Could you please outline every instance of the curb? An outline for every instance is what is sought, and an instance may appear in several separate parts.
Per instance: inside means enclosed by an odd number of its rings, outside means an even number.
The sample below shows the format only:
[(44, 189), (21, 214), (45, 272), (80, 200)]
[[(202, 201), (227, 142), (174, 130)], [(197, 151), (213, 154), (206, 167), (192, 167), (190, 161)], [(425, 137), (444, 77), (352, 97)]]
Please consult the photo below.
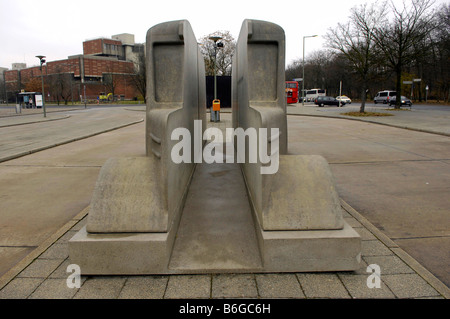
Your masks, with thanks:
[(437, 291), (445, 298), (448, 299), (450, 298), (450, 288), (448, 287), (431, 273), (412, 257), (408, 254), (402, 249), (393, 241), (377, 228), (372, 224), (364, 217), (352, 207), (341, 198), (341, 204), (345, 211), (346, 211), (356, 219), (379, 240), (385, 245), (398, 257), (404, 262)]
[(143, 122), (144, 120), (145, 119), (141, 119), (136, 121), (115, 127), (101, 131), (93, 133), (83, 136), (71, 139), (65, 141), (31, 150), (12, 155), (2, 158), (0, 158), (0, 163), (28, 155), (41, 151), (45, 150), (62, 145), (77, 141), (92, 137), (98, 135), (118, 129), (122, 128), (139, 123)]
[(30, 122), (25, 122), (13, 124), (0, 125), (0, 128), (2, 128), (16, 126), (31, 124), (39, 123), (44, 122), (55, 121), (69, 118), (71, 117), (70, 115), (66, 115), (66, 116), (59, 118), (52, 119), (48, 119), (38, 120)]
[(22, 271), (43, 253), (61, 237), (89, 213), (88, 212), (89, 206), (88, 206), (75, 216), (68, 222), (59, 229), (52, 235), (48, 238), (35, 249), (26, 256), (2, 276), (0, 278), (0, 291), (4, 287)]
[[(39, 113), (35, 113), (23, 114), (23, 113), (8, 115), (0, 115), (0, 119), (5, 118), (9, 118), (25, 116), (42, 115), (42, 114), (40, 111)], [(51, 109), (46, 111), (47, 114), (64, 112), (77, 111), (82, 109), (86, 109), (84, 107), (82, 108), (78, 108), (74, 107), (76, 108), (72, 108), (64, 110), (63, 109), (59, 110), (51, 110)]]
[(424, 129), (414, 128), (411, 127), (392, 124), (385, 123), (374, 121), (355, 118), (340, 116), (325, 115), (303, 114), (292, 114), (287, 113), (287, 115), (300, 116), (306, 116), (313, 117), (326, 118), (341, 119), (357, 121), (368, 123), (375, 124), (383, 125), (396, 128), (405, 129), (419, 132), (446, 136), (450, 137), (450, 133), (438, 132)]

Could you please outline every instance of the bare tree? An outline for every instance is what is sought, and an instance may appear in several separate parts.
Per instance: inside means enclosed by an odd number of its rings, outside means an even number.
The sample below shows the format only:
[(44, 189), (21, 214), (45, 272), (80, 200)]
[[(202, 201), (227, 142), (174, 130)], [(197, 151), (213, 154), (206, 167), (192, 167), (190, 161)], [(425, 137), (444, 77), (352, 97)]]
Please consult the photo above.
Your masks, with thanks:
[[(422, 42), (434, 28), (434, 15), (432, 11), (433, 0), (409, 0), (410, 6), (404, 0), (402, 8), (397, 8), (391, 1), (390, 6), (392, 13), (392, 19), (374, 30), (373, 34), (373, 38), (382, 52), (387, 64), (396, 73), (396, 90), (398, 95), (400, 95), (402, 86), (401, 77), (404, 66), (413, 62), (417, 57), (418, 52), (414, 49), (416, 44)], [(401, 99), (397, 98), (395, 108), (400, 108), (401, 104)]]
[(330, 28), (326, 36), (328, 46), (333, 49), (342, 54), (348, 62), (351, 69), (362, 82), (361, 91), (361, 102), (360, 112), (364, 114), (369, 81), (377, 76), (376, 70), (379, 63), (379, 54), (374, 37), (374, 31), (379, 28), (384, 21), (385, 11), (385, 6), (377, 7), (373, 4), (364, 4), (351, 9), (350, 21), (344, 24), (338, 23), (336, 28)]
[(58, 106), (62, 98), (66, 106), (69, 100), (72, 96), (72, 75), (69, 73), (64, 73), (62, 67), (58, 66), (55, 73), (48, 76), (50, 81), (49, 86), (50, 84), (50, 89), (52, 93), (56, 98)]
[(450, 19), (450, 4), (442, 4), (435, 16), (436, 20), (436, 28), (430, 35), (429, 56), (425, 60), (429, 61), (425, 72), (428, 73), (428, 81), (432, 82), (434, 87), (435, 96), (438, 100), (442, 98), (447, 103), (450, 99)]
[(133, 64), (133, 70), (130, 70), (131, 76), (130, 75), (130, 80), (133, 85), (136, 89), (142, 96), (143, 97), (145, 102), (146, 102), (146, 70), (145, 53), (142, 45), (142, 50), (138, 53), (136, 61)]
[(108, 100), (109, 98), (109, 93), (111, 93), (112, 97), (112, 98), (111, 102), (114, 98), (119, 81), (119, 75), (115, 73), (112, 72), (108, 73), (103, 73), (103, 83), (106, 89), (106, 92), (104, 93), (108, 93)]
[(235, 40), (229, 31), (217, 31), (213, 33), (203, 37), (199, 40), (201, 53), (204, 57), (205, 65), (205, 71), (206, 75), (214, 75), (214, 58), (215, 52), (214, 45), (214, 41), (208, 39), (213, 36), (219, 36), (223, 38), (217, 42), (223, 43), (223, 47), (217, 49), (217, 75), (231, 75), (232, 60), (232, 56), (235, 50), (236, 44)]

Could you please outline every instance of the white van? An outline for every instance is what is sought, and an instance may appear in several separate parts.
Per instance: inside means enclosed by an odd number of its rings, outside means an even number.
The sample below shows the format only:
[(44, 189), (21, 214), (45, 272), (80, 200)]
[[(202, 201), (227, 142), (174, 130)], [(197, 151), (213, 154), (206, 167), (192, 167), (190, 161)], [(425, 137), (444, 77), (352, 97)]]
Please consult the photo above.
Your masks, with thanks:
[(390, 99), (392, 96), (396, 96), (396, 91), (392, 91), (384, 90), (386, 91), (382, 91), (378, 92), (374, 98), (374, 102), (375, 104), (379, 103), (388, 104)]
[(314, 89), (306, 90), (305, 100), (308, 102), (314, 102), (317, 97), (320, 96), (325, 96), (326, 94), (326, 90), (322, 89), (319, 89), (318, 88)]

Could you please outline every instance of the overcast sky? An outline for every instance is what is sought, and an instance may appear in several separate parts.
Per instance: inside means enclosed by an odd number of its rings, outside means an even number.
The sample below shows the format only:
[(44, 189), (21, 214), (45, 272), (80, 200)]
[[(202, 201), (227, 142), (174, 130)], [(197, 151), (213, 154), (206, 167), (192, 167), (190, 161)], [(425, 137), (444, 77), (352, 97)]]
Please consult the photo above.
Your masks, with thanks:
[[(48, 61), (64, 59), (71, 55), (82, 54), (82, 41), (100, 37), (110, 38), (114, 34), (127, 33), (134, 34), (136, 43), (143, 43), (148, 29), (159, 23), (173, 20), (186, 19), (190, 22), (197, 39), (219, 30), (228, 30), (237, 40), (243, 19), (257, 19), (276, 23), (284, 29), (286, 37), (286, 65), (297, 59), (301, 59), (303, 36), (316, 34), (320, 37), (306, 39), (305, 55), (324, 46), (323, 36), (329, 28), (336, 26), (338, 22), (347, 22), (351, 7), (375, 0), (313, 0), (309, 1), (295, 0), (208, 0), (85, 0), (0, 0), (0, 67), (10, 68), (13, 62), (23, 62), (30, 66), (39, 64), (36, 55), (46, 55)], [(448, 3), (448, 0), (435, 0), (437, 4)], [(403, 0), (393, 0), (399, 7)]]

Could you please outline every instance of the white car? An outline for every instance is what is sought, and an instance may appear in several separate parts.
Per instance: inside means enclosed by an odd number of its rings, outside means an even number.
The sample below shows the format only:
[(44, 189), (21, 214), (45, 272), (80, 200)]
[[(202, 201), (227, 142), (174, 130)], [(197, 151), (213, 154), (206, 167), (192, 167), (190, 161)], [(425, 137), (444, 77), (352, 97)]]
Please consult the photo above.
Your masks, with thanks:
[(351, 99), (344, 95), (342, 96), (337, 96), (336, 98), (337, 100), (342, 102), (346, 104), (351, 104)]

